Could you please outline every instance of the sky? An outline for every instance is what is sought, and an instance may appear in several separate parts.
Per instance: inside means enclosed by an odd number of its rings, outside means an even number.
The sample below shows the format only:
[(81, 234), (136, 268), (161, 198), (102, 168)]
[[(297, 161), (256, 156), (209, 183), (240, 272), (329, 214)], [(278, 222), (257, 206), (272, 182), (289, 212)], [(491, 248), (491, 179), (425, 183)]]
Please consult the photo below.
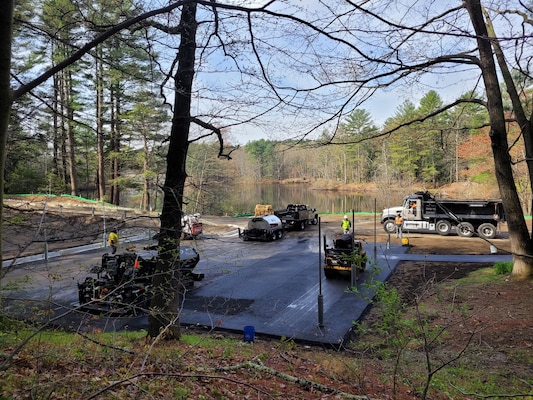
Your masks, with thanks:
[[(435, 76), (427, 75), (410, 85), (408, 84), (398, 85), (393, 89), (377, 91), (359, 107), (366, 110), (371, 116), (376, 126), (381, 127), (388, 118), (393, 117), (398, 107), (407, 100), (417, 105), (420, 99), (430, 90), (435, 90), (444, 102), (450, 102), (473, 87), (479, 73), (463, 72), (452, 73), (448, 73)], [(233, 143), (242, 145), (254, 140), (264, 139), (281, 140), (294, 137), (308, 131), (304, 128), (299, 133), (296, 121), (291, 121), (291, 114), (286, 114), (277, 120), (274, 120), (272, 126), (265, 125), (261, 128), (254, 124), (231, 126), (229, 135)], [(306, 80), (314, 76), (312, 72), (303, 70), (300, 77), (296, 73), (291, 76), (289, 71), (279, 82), (284, 84), (297, 86)], [(302, 113), (302, 118), (311, 125), (315, 125), (322, 121), (325, 115), (318, 112), (316, 114)], [(226, 0), (227, 4), (241, 5), (253, 7), (263, 5), (268, 1), (238, 0)], [(397, 5), (386, 9), (388, 19), (398, 16), (400, 21), (404, 12)], [(337, 122), (332, 122), (328, 125), (320, 125), (316, 131), (310, 134), (320, 135), (326, 128), (330, 130), (335, 128)], [(304, 0), (293, 4), (312, 9), (316, 3)], [(298, 32), (294, 32), (295, 37), (294, 44), (298, 52), (305, 43), (297, 41)], [(282, 66), (273, 59), (267, 59), (269, 64), (265, 64), (265, 68), (275, 68), (270, 65)], [(453, 2), (444, 1), (437, 6), (447, 7), (458, 6)], [(281, 120), (287, 120), (286, 128), (273, 126)], [(412, 49), (414, 56), (418, 51), (422, 56), (426, 56), (425, 49)], [(280, 35), (279, 40), (282, 45), (289, 49), (288, 45), (283, 42), (284, 37)], [(351, 40), (365, 42), (354, 34)], [(327, 62), (332, 63), (335, 58), (336, 54), (327, 55), (332, 57)], [(304, 68), (297, 65), (299, 60), (295, 58), (296, 70)], [(313, 48), (311, 44), (308, 50), (312, 52), (320, 47)], [(331, 70), (337, 67), (333, 64), (327, 64)], [(439, 51), (428, 46), (429, 51)], [(384, 49), (376, 49), (376, 55)], [(280, 1), (275, 4), (283, 5), (284, 1)], [(325, 21), (320, 21), (321, 13), (318, 17), (319, 24)], [(364, 36), (366, 32), (361, 31), (359, 35)], [(460, 22), (454, 21), (459, 24), (465, 24), (464, 20)], [(311, 121), (315, 116), (316, 124)], [(339, 4), (340, 2), (325, 3), (332, 4)], [(374, 5), (381, 2), (373, 1)], [(349, 21), (352, 25), (354, 20)]]
[[(451, 103), (465, 92), (465, 88), (475, 86), (474, 78), (470, 72), (459, 72), (445, 78), (441, 76), (429, 76), (421, 81), (419, 86), (410, 88), (403, 86), (392, 90), (376, 92), (372, 97), (360, 107), (366, 110), (370, 114), (375, 125), (381, 128), (387, 119), (393, 116), (400, 105), (406, 101), (410, 101), (417, 105), (427, 92), (434, 89), (441, 97), (443, 103)], [(249, 142), (262, 139), (277, 140), (282, 140), (287, 139), (289, 135), (279, 132), (275, 132), (259, 129), (251, 126), (232, 129), (231, 134), (232, 142), (240, 145), (244, 145)]]
[[(243, 145), (250, 141), (262, 139), (280, 140), (299, 137), (307, 132), (309, 138), (317, 137), (326, 129), (331, 132), (336, 126), (338, 119), (321, 126), (324, 120), (343, 104), (349, 91), (345, 83), (340, 99), (334, 99), (332, 90), (309, 94), (311, 108), (306, 111), (300, 111), (295, 107), (280, 105), (272, 107), (260, 101), (264, 98), (275, 103), (275, 96), (259, 92), (263, 67), (279, 87), (309, 88), (319, 83), (324, 76), (353, 69), (354, 76), (359, 71), (380, 74), (379, 68), (368, 65), (358, 66), (357, 51), (347, 56), (330, 44), (322, 43), (319, 34), (315, 42), (308, 40), (310, 33), (288, 28), (282, 23), (278, 24), (270, 18), (259, 20), (265, 26), (257, 26), (258, 19), (253, 22), (255, 44), (258, 49), (264, 50), (271, 46), (284, 50), (292, 65), (286, 60), (278, 60), (274, 54), (262, 53), (264, 66), (255, 65), (243, 75), (240, 68), (246, 69), (247, 62), (255, 62), (246, 23), (239, 26), (237, 19), (221, 18), (218, 32), (225, 45), (224, 54), (220, 53), (220, 41), (212, 39), (212, 31), (203, 31), (206, 43), (199, 43), (198, 48), (202, 54), (203, 82), (198, 85), (199, 100), (193, 104), (193, 114), (210, 118), (210, 122), (217, 126), (227, 127), (228, 136), (233, 144)], [(400, 105), (408, 100), (416, 105), (431, 90), (435, 90), (445, 103), (451, 102), (467, 91), (475, 88), (479, 72), (448, 69), (437, 75), (425, 75), (409, 83), (396, 84), (392, 89), (378, 91), (357, 108), (367, 110), (376, 126), (381, 127), (389, 117), (393, 117)], [(383, 33), (383, 40), (391, 40), (386, 46), (373, 38), (369, 32), (379, 32), (379, 27), (370, 25), (358, 28), (359, 16), (353, 13), (346, 13), (346, 19), (339, 18), (339, 27), (350, 26), (350, 30), (340, 32), (377, 59), (392, 46), (402, 41), (397, 32)], [(422, 35), (398, 54), (398, 59), (409, 64), (418, 56), (422, 59), (440, 55), (439, 51), (446, 53), (447, 48), (452, 48), (456, 53), (464, 49), (463, 40), (452, 35), (443, 39), (438, 36)], [(307, 17), (315, 23), (330, 28), (330, 18), (328, 7), (335, 7), (345, 3), (338, 1), (278, 0), (269, 9), (287, 11), (300, 6), (301, 13), (311, 11)], [(381, 17), (415, 24), (407, 10), (399, 7), (413, 7), (427, 4), (438, 9), (431, 11), (436, 15), (443, 9), (457, 7), (457, 1), (443, 0), (436, 2), (421, 0), (414, 5), (376, 0), (364, 4), (384, 8)], [(455, 19), (449, 18), (446, 22), (457, 25), (446, 29), (460, 31), (469, 24), (463, 9)], [(269, 0), (218, 0), (232, 5), (252, 7), (263, 6)], [(275, 108), (277, 113), (259, 124), (252, 118), (271, 108)], [(304, 97), (302, 89), (295, 99), (301, 102)], [(442, 26), (425, 26), (429, 30), (439, 30)], [(281, 90), (280, 94), (290, 99), (291, 93)], [(319, 66), (317, 71), (305, 69), (310, 65)], [(256, 81), (251, 84), (246, 79), (255, 75)], [(208, 17), (200, 27), (208, 25), (212, 16)], [(471, 41), (468, 50), (472, 50), (476, 43)], [(323, 7), (319, 13), (314, 11), (318, 5)], [(427, 18), (424, 12), (415, 15)], [(245, 124), (238, 123), (249, 119), (253, 120)], [(318, 55), (327, 57), (325, 61), (319, 59)], [(380, 24), (377, 18), (370, 23)], [(439, 43), (434, 43), (435, 37), (439, 38)], [(309, 60), (302, 60), (310, 53)], [(331, 27), (332, 31), (337, 33), (336, 27)], [(355, 107), (356, 98), (350, 107)], [(309, 132), (314, 125), (316, 130)], [(338, 66), (334, 60), (340, 60)], [(363, 47), (368, 43), (369, 49)], [(218, 15), (224, 17), (223, 12)]]

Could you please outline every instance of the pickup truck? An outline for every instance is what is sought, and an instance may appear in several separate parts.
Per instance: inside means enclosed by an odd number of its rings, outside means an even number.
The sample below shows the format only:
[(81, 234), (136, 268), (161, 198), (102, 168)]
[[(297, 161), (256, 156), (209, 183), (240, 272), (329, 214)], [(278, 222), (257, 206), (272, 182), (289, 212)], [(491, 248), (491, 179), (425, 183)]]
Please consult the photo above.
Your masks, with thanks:
[(307, 224), (311, 224), (316, 225), (318, 222), (318, 214), (315, 209), (303, 204), (289, 204), (286, 208), (287, 209), (275, 210), (274, 213), (282, 222), (284, 229), (293, 229), (304, 230)]

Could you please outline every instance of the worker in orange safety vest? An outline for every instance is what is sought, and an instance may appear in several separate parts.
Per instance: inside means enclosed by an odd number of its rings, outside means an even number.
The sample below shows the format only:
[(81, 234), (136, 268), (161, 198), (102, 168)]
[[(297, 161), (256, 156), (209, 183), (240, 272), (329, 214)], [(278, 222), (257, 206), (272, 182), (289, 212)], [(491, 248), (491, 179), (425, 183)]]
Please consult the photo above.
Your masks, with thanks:
[(403, 218), (400, 212), (398, 212), (395, 219), (396, 231), (396, 237), (398, 238), (402, 238), (403, 219)]

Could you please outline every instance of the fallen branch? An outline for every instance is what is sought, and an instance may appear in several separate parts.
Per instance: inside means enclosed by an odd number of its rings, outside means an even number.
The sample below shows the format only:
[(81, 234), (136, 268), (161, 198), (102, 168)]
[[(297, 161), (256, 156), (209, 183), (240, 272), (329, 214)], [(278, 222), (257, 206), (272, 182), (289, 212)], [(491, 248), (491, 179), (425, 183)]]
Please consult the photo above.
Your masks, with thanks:
[(339, 391), (339, 390), (302, 378), (295, 377), (266, 366), (261, 363), (257, 360), (253, 361), (249, 361), (229, 367), (218, 367), (213, 369), (217, 372), (233, 371), (244, 368), (250, 368), (258, 370), (283, 379), (292, 383), (297, 384), (307, 389), (312, 388), (320, 391), (324, 393), (333, 394), (340, 396), (344, 398), (362, 400), (372, 400), (369, 396), (354, 395)]

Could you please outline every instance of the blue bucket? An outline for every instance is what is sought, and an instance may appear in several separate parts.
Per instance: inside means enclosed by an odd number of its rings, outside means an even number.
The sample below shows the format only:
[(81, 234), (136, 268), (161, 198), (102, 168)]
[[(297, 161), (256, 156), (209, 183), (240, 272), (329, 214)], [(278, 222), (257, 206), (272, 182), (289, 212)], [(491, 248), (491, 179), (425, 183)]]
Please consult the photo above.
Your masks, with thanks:
[(251, 343), (255, 342), (254, 341), (255, 331), (255, 327), (253, 326), (245, 326), (243, 332), (244, 332), (244, 336), (243, 338), (244, 342)]

